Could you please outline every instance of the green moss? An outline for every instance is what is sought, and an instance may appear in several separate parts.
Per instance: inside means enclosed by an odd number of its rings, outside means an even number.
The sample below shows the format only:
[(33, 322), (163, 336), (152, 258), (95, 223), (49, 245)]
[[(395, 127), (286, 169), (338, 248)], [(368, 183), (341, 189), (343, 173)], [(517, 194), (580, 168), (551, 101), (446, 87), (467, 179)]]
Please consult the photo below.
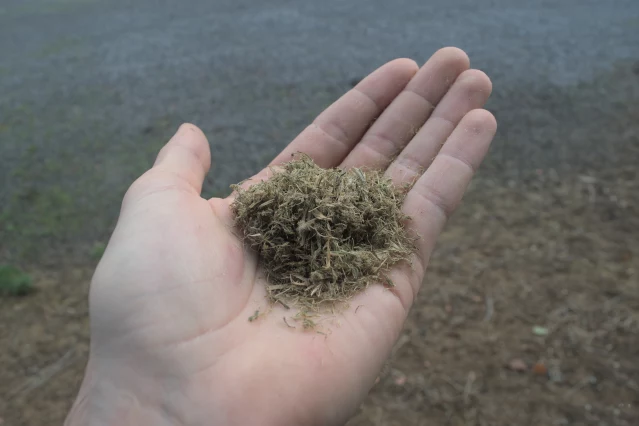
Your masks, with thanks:
[(0, 296), (22, 296), (31, 293), (34, 289), (31, 277), (14, 266), (8, 265), (0, 265)]

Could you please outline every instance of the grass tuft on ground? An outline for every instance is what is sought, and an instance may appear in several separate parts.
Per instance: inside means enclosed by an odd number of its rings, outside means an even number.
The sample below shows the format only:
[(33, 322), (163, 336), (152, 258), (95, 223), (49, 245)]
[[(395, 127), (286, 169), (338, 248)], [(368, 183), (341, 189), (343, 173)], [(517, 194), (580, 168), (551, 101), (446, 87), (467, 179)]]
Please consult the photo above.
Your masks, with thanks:
[(9, 265), (0, 265), (0, 296), (22, 296), (31, 293), (34, 289), (31, 277), (16, 267)]

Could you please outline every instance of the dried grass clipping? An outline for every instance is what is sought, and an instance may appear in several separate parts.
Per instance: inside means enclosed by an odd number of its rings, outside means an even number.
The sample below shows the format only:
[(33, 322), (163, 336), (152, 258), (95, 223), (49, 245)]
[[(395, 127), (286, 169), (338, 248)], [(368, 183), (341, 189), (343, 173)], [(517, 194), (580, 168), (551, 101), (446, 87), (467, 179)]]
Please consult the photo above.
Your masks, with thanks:
[(248, 245), (259, 253), (261, 264), (267, 276), (267, 291), (272, 302), (278, 301), (296, 304), (304, 308), (316, 309), (324, 304), (345, 301), (372, 282), (381, 282), (392, 285), (386, 274), (393, 265), (408, 258), (414, 250), (413, 240), (409, 237), (403, 225), (408, 218), (400, 211), (406, 191), (395, 187), (388, 178), (376, 171), (329, 169), (322, 169), (306, 156), (302, 156), (286, 164), (269, 179), (244, 190), (237, 186), (232, 187), (239, 192), (232, 206), (237, 225)]

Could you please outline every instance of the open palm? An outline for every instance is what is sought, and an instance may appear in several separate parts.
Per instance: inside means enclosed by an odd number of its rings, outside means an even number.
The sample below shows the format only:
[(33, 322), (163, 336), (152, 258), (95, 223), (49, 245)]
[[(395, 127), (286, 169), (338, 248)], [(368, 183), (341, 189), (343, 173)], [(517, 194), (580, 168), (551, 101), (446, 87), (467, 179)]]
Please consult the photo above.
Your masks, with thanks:
[[(482, 71), (470, 70), (467, 55), (459, 49), (448, 48), (438, 51), (420, 70), (412, 60), (398, 59), (379, 68), (323, 112), (270, 164), (275, 165), (288, 161), (294, 152), (306, 152), (320, 167), (367, 167), (381, 169), (398, 184), (417, 180), (402, 207), (411, 218), (411, 231), (418, 235), (418, 250), (411, 265), (399, 266), (389, 275), (396, 286), (392, 291), (375, 284), (351, 300), (350, 308), (328, 319), (323, 328), (328, 336), (302, 331), (299, 325), (281, 320), (292, 315), (283, 305), (269, 308), (256, 254), (246, 249), (236, 235), (229, 206), (233, 198), (205, 200), (200, 195), (203, 180), (210, 167), (210, 148), (203, 133), (193, 125), (183, 125), (160, 153), (154, 167), (137, 180), (125, 195), (119, 222), (93, 280), (90, 298), (92, 350), (82, 389), (67, 420), (68, 424), (169, 425), (341, 425), (352, 415), (370, 389), (399, 334), (422, 279), (437, 236), (459, 202), (470, 179), (486, 153), (497, 126), (491, 113), (481, 109), (491, 92), (491, 82)], [(247, 320), (258, 310), (262, 311), (272, 309), (252, 323)], [(268, 167), (247, 184), (268, 178)]]

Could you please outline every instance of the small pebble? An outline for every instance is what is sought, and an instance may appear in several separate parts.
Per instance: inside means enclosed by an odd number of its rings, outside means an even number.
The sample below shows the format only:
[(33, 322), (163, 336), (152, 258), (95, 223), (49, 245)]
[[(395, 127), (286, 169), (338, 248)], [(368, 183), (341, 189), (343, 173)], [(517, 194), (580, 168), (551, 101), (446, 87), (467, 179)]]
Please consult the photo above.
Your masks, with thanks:
[(394, 382), (397, 386), (401, 386), (405, 385), (407, 381), (407, 377), (405, 375), (401, 375), (397, 377), (396, 377), (394, 381)]
[(534, 326), (532, 329), (532, 333), (535, 335), (540, 336), (544, 336), (548, 335), (549, 332), (547, 328), (546, 327), (538, 326)]
[(534, 374), (541, 376), (545, 376), (548, 374), (548, 370), (544, 363), (542, 362), (538, 362), (533, 366), (533, 370)]
[(517, 358), (515, 358), (508, 363), (508, 368), (514, 371), (519, 372), (523, 372), (527, 371), (528, 367), (526, 363), (522, 360)]

